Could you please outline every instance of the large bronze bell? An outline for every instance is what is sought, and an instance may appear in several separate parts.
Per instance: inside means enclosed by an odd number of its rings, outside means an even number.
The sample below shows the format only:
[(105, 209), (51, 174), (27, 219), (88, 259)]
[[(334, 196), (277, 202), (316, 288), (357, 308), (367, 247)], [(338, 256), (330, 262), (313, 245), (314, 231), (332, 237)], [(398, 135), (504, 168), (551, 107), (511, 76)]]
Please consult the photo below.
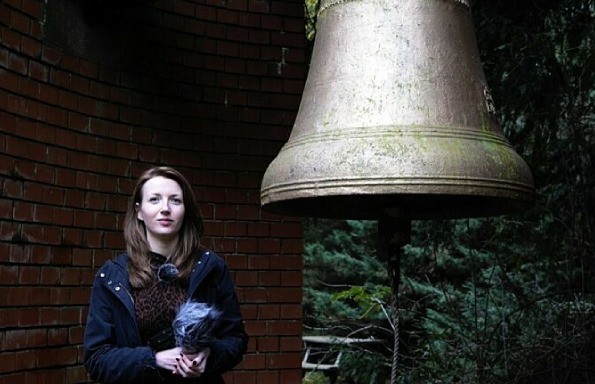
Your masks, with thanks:
[(393, 209), (406, 213), (410, 219), (470, 217), (511, 213), (528, 206), (534, 195), (532, 175), (526, 164), (506, 140), (495, 117), (494, 107), (480, 61), (469, 4), (465, 0), (321, 0), (316, 37), (310, 68), (298, 114), (289, 140), (268, 168), (262, 182), (261, 199), (264, 209), (284, 214), (317, 217), (374, 219)]

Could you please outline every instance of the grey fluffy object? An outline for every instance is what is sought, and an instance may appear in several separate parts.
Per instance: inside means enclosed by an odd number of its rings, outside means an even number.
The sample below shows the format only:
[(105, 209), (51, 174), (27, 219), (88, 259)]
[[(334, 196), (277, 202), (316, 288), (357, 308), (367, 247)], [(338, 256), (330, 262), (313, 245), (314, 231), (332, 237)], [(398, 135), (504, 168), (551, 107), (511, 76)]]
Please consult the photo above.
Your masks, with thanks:
[(173, 329), (177, 347), (181, 347), (184, 353), (191, 354), (196, 353), (208, 346), (214, 336), (213, 332), (222, 312), (217, 309), (205, 303), (187, 301), (180, 306), (173, 322)]

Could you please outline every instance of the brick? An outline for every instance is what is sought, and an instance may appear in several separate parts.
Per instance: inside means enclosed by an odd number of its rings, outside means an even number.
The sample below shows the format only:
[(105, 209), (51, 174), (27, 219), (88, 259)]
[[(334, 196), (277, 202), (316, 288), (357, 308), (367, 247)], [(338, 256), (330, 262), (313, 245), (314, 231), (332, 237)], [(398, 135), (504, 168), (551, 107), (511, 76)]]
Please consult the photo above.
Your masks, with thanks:
[(272, 3), (271, 13), (289, 16), (294, 16), (298, 15), (303, 14), (303, 5), (299, 2), (277, 1), (279, 2)]
[(14, 204), (13, 219), (23, 221), (30, 221), (33, 217), (33, 211), (34, 205), (24, 202), (16, 201)]
[[(47, 67), (38, 62), (34, 61), (30, 61), (29, 64), (29, 76), (34, 79), (44, 82), (47, 82), (49, 77), (49, 71)], [(39, 89), (39, 86), (37, 86), (37, 89)]]
[(266, 368), (266, 359), (265, 355), (246, 355), (243, 360), (242, 365), (243, 369), (254, 370), (262, 370)]
[(283, 239), (282, 242), (282, 248), (285, 254), (302, 254), (303, 252), (303, 241), (300, 239)]
[[(13, 243), (21, 244), (36, 243), (41, 241), (43, 237), (43, 227), (40, 225), (22, 225), (21, 230), (18, 234), (15, 234), (12, 239)], [(12, 259), (16, 261), (25, 257), (26, 255), (22, 254), (22, 248), (18, 247), (12, 247), (11, 250), (11, 255)]]
[(281, 241), (278, 239), (259, 239), (258, 242), (258, 249), (260, 253), (265, 254), (279, 254), (281, 251)]
[(18, 139), (13, 137), (6, 137), (6, 153), (9, 154), (34, 161), (43, 162), (45, 161), (45, 146), (42, 144), (34, 142), (27, 140)]
[(55, 65), (59, 63), (62, 58), (62, 52), (61, 52), (57, 49), (44, 45), (42, 49), (41, 56), (42, 60), (47, 63), (50, 64)]
[(303, 344), (302, 337), (300, 336), (283, 336), (285, 337), (280, 337), (280, 345), (279, 350), (284, 351), (299, 351), (301, 352), (303, 348)]
[(245, 372), (233, 372), (233, 376), (234, 382), (236, 382), (244, 384), (258, 384), (257, 380), (257, 376), (256, 372), (247, 372), (243, 371)]
[[(50, 107), (48, 107), (46, 122), (49, 124), (62, 126), (67, 124), (68, 120), (68, 113), (61, 109)], [(40, 88), (40, 100), (52, 104), (58, 104), (58, 91), (55, 89), (47, 86), (41, 85)]]
[(268, 369), (285, 369), (294, 368), (297, 366), (301, 366), (302, 354), (295, 352), (293, 353), (286, 353), (272, 354), (268, 354), (266, 364)]
[(267, 302), (274, 303), (297, 303), (301, 302), (302, 298), (302, 294), (301, 287), (270, 287), (267, 292)]
[(263, 286), (277, 286), (281, 285), (281, 273), (278, 271), (261, 271), (258, 275), (258, 285)]
[(249, 0), (248, 7), (249, 12), (256, 13), (269, 13), (269, 2), (265, 0)]
[(40, 325), (47, 326), (51, 325), (55, 326), (60, 324), (60, 310), (56, 308), (41, 308), (39, 311), (39, 319)]
[(269, 303), (267, 305), (263, 305), (259, 306), (258, 311), (258, 319), (260, 320), (264, 320), (279, 319), (280, 309), (278, 305), (274, 305)]
[(29, 33), (30, 25), (29, 27), (30, 20), (27, 16), (19, 12), (14, 11), (9, 15), (11, 15), (10, 22), (11, 28), (12, 28), (24, 34), (28, 34)]
[[(0, 174), (5, 175), (11, 174), (13, 171), (15, 163), (14, 158), (11, 157), (4, 154), (0, 154)], [(2, 124), (1, 120), (0, 124)]]
[(51, 254), (51, 260), (52, 264), (57, 265), (66, 265), (71, 264), (72, 256), (72, 249), (68, 247), (54, 247)]
[(17, 351), (15, 354), (15, 369), (19, 371), (28, 370), (32, 370), (35, 368), (35, 364), (36, 360), (35, 359), (36, 354), (34, 350), (28, 350), (26, 351)]
[(301, 223), (284, 223), (283, 225), (271, 226), (271, 236), (278, 238), (294, 238), (301, 239), (303, 236), (303, 229)]
[(15, 285), (18, 281), (19, 274), (19, 270), (18, 266), (10, 266), (0, 265), (0, 281), (1, 281), (3, 285)]
[(82, 344), (84, 338), (84, 334), (85, 328), (82, 326), (77, 326), (69, 328), (68, 333), (68, 341), (70, 345)]
[(260, 352), (278, 352), (279, 350), (279, 338), (277, 337), (262, 337), (257, 340), (257, 351)]
[(225, 260), (229, 268), (235, 270), (246, 269), (248, 261), (247, 262), (247, 257), (243, 255), (237, 255), (237, 254), (226, 258)]
[(36, 239), (31, 237), (23, 231), (23, 233), (18, 233), (11, 239), (14, 245), (9, 248), (9, 261), (13, 263), (21, 263), (23, 264), (31, 262), (27, 251), (26, 244)]
[[(81, 96), (78, 99), (78, 111), (82, 112), (83, 114), (94, 115), (98, 112), (98, 101), (92, 98)], [(83, 92), (88, 93), (88, 90), (84, 89), (83, 88)], [(77, 87), (74, 83), (72, 87)]]
[(19, 278), (18, 283), (24, 285), (29, 285), (38, 284), (40, 280), (40, 270), (38, 267), (28, 266), (22, 266), (19, 270)]
[(121, 233), (114, 233), (110, 232), (105, 234), (105, 246), (109, 249), (124, 249), (125, 247), (124, 241)]
[[(3, 89), (9, 90), (14, 92), (18, 92), (20, 76), (12, 72), (3, 69), (0, 73), (0, 83)], [(6, 118), (7, 123), (9, 115), (3, 113), (3, 123)], [(3, 126), (10, 127), (14, 127), (16, 126), (7, 124)], [(11, 115), (10, 119), (14, 121), (15, 117)]]
[(67, 325), (72, 324), (76, 324), (80, 323), (81, 319), (81, 312), (80, 308), (74, 307), (65, 307), (60, 310), (60, 324), (64, 324)]
[[(3, 187), (4, 196), (8, 198), (12, 198), (19, 199), (23, 198), (24, 194), (24, 184), (21, 180), (5, 179)], [(3, 217), (8, 217), (12, 216), (12, 211), (9, 215)]]
[(24, 308), (19, 310), (17, 323), (19, 327), (27, 327), (36, 326), (40, 324), (40, 310), (36, 308)]
[[(14, 327), (18, 325), (19, 312), (12, 308), (0, 308), (0, 328), (5, 328)], [(0, 340), (3, 340), (2, 335), (0, 331)], [(0, 350), (4, 350), (1, 347)]]
[(266, 303), (267, 301), (267, 293), (266, 289), (262, 288), (247, 288), (243, 290), (244, 294), (243, 297), (245, 302), (250, 303)]
[(94, 224), (95, 228), (109, 229), (113, 229), (114, 215), (110, 213), (97, 212), (94, 216)]
[(298, 384), (302, 383), (302, 376), (301, 365), (300, 369), (284, 370), (280, 371), (280, 376), (279, 383), (290, 384)]
[[(256, 383), (279, 383), (290, 384), (289, 382), (285, 381), (280, 381), (279, 376), (280, 378), (280, 374), (279, 371), (266, 371), (262, 370), (256, 372)], [(302, 383), (301, 378), (300, 376), (300, 381), (293, 382), (296, 384), (301, 383)], [(242, 381), (239, 382), (242, 383)]]
[(270, 322), (267, 327), (268, 329), (269, 335), (287, 335), (291, 336), (292, 335), (301, 334), (302, 328), (301, 321), (297, 320), (284, 320), (278, 321)]
[(47, 244), (54, 245), (58, 245), (60, 244), (61, 234), (61, 229), (52, 225), (53, 226), (44, 226), (43, 229), (43, 236), (42, 240)]
[[(237, 211), (237, 218), (238, 220), (242, 220), (257, 221), (260, 217), (260, 207), (256, 206), (248, 205), (239, 205)], [(244, 197), (247, 195), (243, 195)]]
[(53, 221), (56, 225), (65, 226), (69, 226), (73, 225), (74, 215), (72, 209), (65, 208), (61, 208), (52, 208), (53, 214)]
[[(70, 289), (70, 293), (69, 302), (70, 304), (87, 305), (91, 293), (89, 288), (83, 288), (78, 287)], [(81, 282), (88, 285), (92, 283), (95, 273), (94, 273), (89, 277), (83, 277)]]
[(63, 268), (61, 271), (61, 276), (60, 281), (61, 285), (78, 285), (80, 278), (80, 269), (76, 268)]
[(236, 285), (241, 286), (247, 287), (250, 286), (256, 286), (258, 283), (258, 276), (257, 274), (253, 272), (241, 271), (237, 271), (234, 276), (234, 281)]
[(87, 381), (87, 371), (81, 366), (78, 366), (74, 367), (70, 367), (66, 368), (65, 378), (63, 382), (70, 383), (82, 383)]
[(40, 275), (40, 283), (44, 285), (57, 285), (60, 281), (60, 268), (48, 266), (41, 268)]
[[(16, 51), (20, 50), (20, 39), (21, 35), (15, 31), (10, 30), (6, 28), (3, 28), (2, 33), (2, 42), (4, 46), (9, 47)], [(14, 69), (14, 67), (10, 65), (11, 61), (16, 59), (15, 55), (9, 53), (9, 68)], [(26, 69), (26, 66), (22, 65), (20, 66)], [(25, 73), (21, 71), (21, 73)], [(24, 63), (24, 61), (21, 62)]]
[[(90, 250), (75, 248), (73, 251), (73, 261), (72, 259), (73, 266), (91, 266), (93, 261), (92, 251)], [(82, 244), (87, 245), (82, 239), (81, 240), (80, 244)]]
[(254, 255), (250, 255), (248, 258), (248, 269), (253, 270), (265, 270), (270, 268), (271, 264), (271, 257), (259, 254), (258, 254)]
[(69, 304), (70, 302), (70, 294), (68, 289), (52, 287), (48, 289), (50, 296), (49, 303), (53, 305), (62, 305)]
[(50, 186), (43, 186), (43, 193), (42, 202), (48, 204), (56, 205), (60, 205), (64, 204), (64, 190), (61, 188)]
[(258, 305), (253, 305), (241, 304), (241, 312), (244, 319), (245, 320), (253, 320), (257, 318)]
[(236, 250), (238, 254), (250, 254), (258, 252), (258, 241), (254, 239), (238, 239), (236, 242)]
[(22, 0), (20, 8), (20, 12), (21, 11), (35, 19), (41, 19), (42, 15), (42, 6), (38, 1), (34, 0)]
[(29, 302), (29, 305), (34, 306), (47, 304), (49, 299), (50, 295), (48, 291), (45, 287), (36, 286), (31, 288), (31, 298)]
[(67, 245), (78, 246), (82, 244), (83, 234), (83, 233), (80, 229), (74, 228), (64, 228), (62, 231), (62, 243), (63, 245)]
[[(77, 110), (79, 103), (79, 97), (75, 94), (61, 89), (58, 93), (58, 100), (59, 106), (67, 110)], [(67, 85), (70, 86), (70, 84)]]
[(28, 329), (26, 333), (26, 345), (29, 347), (38, 347), (47, 345), (47, 330), (42, 328), (36, 329)]
[(303, 260), (302, 255), (300, 252), (299, 254), (289, 255), (285, 255), (281, 257), (275, 257), (271, 258), (271, 268), (283, 270), (303, 270)]
[(81, 60), (80, 65), (80, 74), (85, 77), (90, 78), (97, 78), (99, 74), (99, 68), (98, 64), (87, 60)]
[(86, 246), (92, 249), (95, 248), (100, 248), (103, 244), (103, 236), (102, 232), (96, 231), (84, 231), (84, 237), (83, 241)]
[(281, 283), (281, 285), (286, 286), (288, 286), (301, 287), (303, 283), (303, 275), (301, 270), (299, 271), (286, 271), (282, 272)]
[(78, 227), (87, 228), (93, 228), (94, 226), (94, 216), (93, 212), (87, 211), (78, 210), (74, 211), (74, 225)]
[(51, 260), (50, 255), (50, 251), (49, 247), (45, 246), (36, 246), (34, 245), (30, 247), (31, 255), (31, 262), (35, 264), (49, 264), (50, 260)]
[(14, 371), (15, 365), (15, 360), (16, 360), (14, 352), (1, 352), (0, 355), (0, 374), (8, 372)]

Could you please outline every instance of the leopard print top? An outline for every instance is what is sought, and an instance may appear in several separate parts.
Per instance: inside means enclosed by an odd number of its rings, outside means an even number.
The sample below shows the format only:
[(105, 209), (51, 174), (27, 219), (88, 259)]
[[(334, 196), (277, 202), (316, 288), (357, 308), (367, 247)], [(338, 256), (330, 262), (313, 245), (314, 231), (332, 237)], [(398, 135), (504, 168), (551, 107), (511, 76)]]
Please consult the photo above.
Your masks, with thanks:
[(157, 271), (159, 267), (165, 263), (166, 259), (163, 255), (152, 253), (151, 258), (151, 263), (155, 276), (154, 282), (149, 286), (144, 288), (133, 290), (132, 295), (134, 300), (135, 310), (141, 338), (145, 342), (157, 333), (166, 329), (171, 329), (178, 307), (186, 300), (186, 287), (181, 286), (176, 279), (169, 281), (160, 281), (157, 276)]

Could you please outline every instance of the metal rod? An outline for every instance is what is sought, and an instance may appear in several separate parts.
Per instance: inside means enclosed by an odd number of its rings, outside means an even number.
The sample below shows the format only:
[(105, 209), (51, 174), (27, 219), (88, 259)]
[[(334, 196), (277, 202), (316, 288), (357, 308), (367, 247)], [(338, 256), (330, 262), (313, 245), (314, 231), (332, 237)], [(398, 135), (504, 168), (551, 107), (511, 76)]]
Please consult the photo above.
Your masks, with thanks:
[(382, 250), (382, 253), (387, 261), (388, 272), (391, 280), (391, 300), (392, 314), (391, 319), (393, 330), (393, 352), (391, 368), (391, 384), (397, 384), (397, 375), (400, 333), (399, 330), (399, 308), (398, 297), (400, 281), (400, 262), (403, 251), (403, 247), (410, 242), (411, 234), (411, 220), (405, 215), (394, 212), (380, 218), (378, 228), (379, 238)]

